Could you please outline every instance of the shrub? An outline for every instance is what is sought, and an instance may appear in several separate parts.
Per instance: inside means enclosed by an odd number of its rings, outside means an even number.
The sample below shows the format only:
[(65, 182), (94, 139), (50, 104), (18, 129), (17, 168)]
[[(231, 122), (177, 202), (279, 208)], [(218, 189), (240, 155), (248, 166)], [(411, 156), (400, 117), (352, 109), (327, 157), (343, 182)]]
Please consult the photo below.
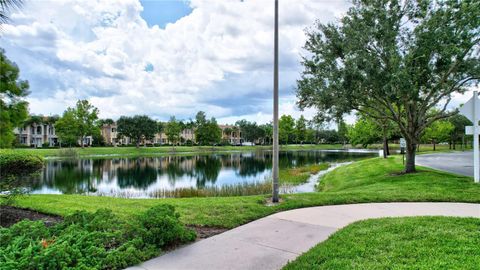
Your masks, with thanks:
[(46, 227), (42, 221), (22, 221), (9, 228), (0, 229), (0, 264), (2, 269), (64, 269), (68, 268), (83, 269), (122, 269), (150, 258), (158, 254), (161, 249), (176, 244), (195, 240), (195, 233), (182, 225), (179, 220), (179, 216), (171, 205), (158, 205), (139, 215), (137, 220), (126, 221), (118, 217), (110, 210), (102, 209), (92, 213), (84, 211), (79, 211), (65, 218), (63, 222), (51, 227)]
[(43, 167), (43, 158), (37, 155), (32, 154), (18, 153), (13, 150), (0, 150), (0, 176), (24, 174), (28, 174), (37, 171)]

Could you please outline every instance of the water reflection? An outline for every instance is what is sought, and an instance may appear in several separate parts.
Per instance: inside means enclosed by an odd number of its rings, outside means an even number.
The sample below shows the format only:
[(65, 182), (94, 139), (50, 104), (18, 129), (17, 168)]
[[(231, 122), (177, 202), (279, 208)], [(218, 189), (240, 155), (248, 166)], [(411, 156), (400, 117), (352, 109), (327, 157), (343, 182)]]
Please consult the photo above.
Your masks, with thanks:
[[(75, 194), (79, 193), (100, 194), (112, 194), (118, 192), (128, 192), (137, 197), (145, 197), (151, 192), (158, 189), (173, 190), (179, 188), (201, 188), (215, 186), (229, 185), (239, 183), (250, 183), (262, 181), (270, 176), (271, 171), (272, 153), (268, 151), (259, 151), (255, 152), (204, 155), (127, 158), (99, 159), (84, 159), (72, 161), (66, 160), (62, 161), (56, 160), (48, 161), (42, 173), (27, 181), (34, 193), (52, 193)], [(376, 155), (374, 153), (335, 152), (326, 151), (286, 151), (280, 153), (279, 163), (281, 168), (287, 168), (327, 162), (341, 162)]]

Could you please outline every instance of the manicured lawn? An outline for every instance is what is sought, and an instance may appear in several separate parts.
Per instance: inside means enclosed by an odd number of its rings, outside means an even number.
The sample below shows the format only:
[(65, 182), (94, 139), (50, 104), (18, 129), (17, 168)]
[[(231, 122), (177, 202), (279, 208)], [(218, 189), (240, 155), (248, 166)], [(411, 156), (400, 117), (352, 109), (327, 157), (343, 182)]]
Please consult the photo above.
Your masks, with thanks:
[(348, 226), (332, 235), (329, 239), (313, 248), (285, 266), (284, 270), (305, 269), (424, 269), (478, 269), (480, 262), (480, 219), (470, 218), (435, 217), (409, 217), (407, 218), (390, 218), (374, 219), (357, 222)]
[[(134, 147), (98, 147), (76, 148), (79, 156), (111, 155), (122, 156), (136, 156), (155, 155), (198, 152), (200, 153), (221, 152), (240, 151), (271, 150), (273, 146), (214, 146), (216, 147), (208, 146), (178, 146), (174, 148), (170, 146), (152, 147), (144, 147), (142, 146), (138, 148)], [(306, 144), (304, 145), (284, 145), (280, 146), (281, 150), (296, 150), (329, 149), (342, 149), (342, 144), (336, 144), (332, 145), (330, 144), (310, 145)], [(58, 156), (59, 149), (52, 148), (52, 149), (18, 148), (14, 150), (19, 153), (27, 153), (40, 155), (46, 157), (53, 157)]]
[(471, 202), (480, 203), (480, 185), (473, 183), (473, 178), (446, 173), (420, 167), (418, 173), (406, 175), (398, 174), (403, 168), (400, 157), (392, 157), (387, 159), (376, 158), (359, 161), (349, 165), (338, 168), (329, 173), (322, 179), (321, 192), (283, 195), (283, 202), (276, 206), (266, 206), (264, 202), (268, 196), (222, 197), (200, 198), (164, 199), (128, 199), (105, 197), (96, 197), (77, 195), (32, 195), (21, 198), (17, 201), (18, 206), (38, 210), (42, 212), (64, 215), (83, 209), (91, 211), (101, 208), (108, 208), (126, 218), (131, 218), (150, 207), (157, 204), (170, 204), (176, 207), (181, 216), (181, 220), (186, 224), (231, 228), (276, 212), (290, 209), (313, 206), (339, 204), (375, 202), (416, 201), (446, 201)]

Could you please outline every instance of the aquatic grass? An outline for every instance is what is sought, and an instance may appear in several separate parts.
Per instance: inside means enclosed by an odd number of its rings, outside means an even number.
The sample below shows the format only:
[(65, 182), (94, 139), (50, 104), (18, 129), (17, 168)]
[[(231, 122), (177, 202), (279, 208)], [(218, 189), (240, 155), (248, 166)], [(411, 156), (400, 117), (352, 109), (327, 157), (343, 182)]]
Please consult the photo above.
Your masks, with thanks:
[(72, 159), (72, 160), (80, 158), (79, 157), (79, 153), (77, 149), (73, 148), (64, 148), (57, 150), (56, 155), (61, 158), (64, 159)]
[(300, 167), (296, 168), (281, 169), (279, 172), (279, 177), (280, 183), (284, 184), (297, 185), (306, 183), (310, 177), (310, 176), (318, 173), (321, 171), (326, 170), (330, 167), (330, 163), (322, 163), (318, 164), (314, 164)]
[(185, 188), (178, 188), (173, 190), (163, 189), (159, 189), (155, 191), (149, 193), (149, 197), (156, 198), (179, 198), (202, 197), (220, 197), (241, 196), (245, 196), (267, 194), (271, 193), (272, 189), (272, 185), (270, 181), (266, 181), (262, 182), (254, 182), (248, 183), (248, 182), (229, 184), (224, 185), (220, 186), (210, 186), (198, 189), (198, 188), (189, 187)]
[[(206, 197), (223, 197), (242, 196), (261, 195), (270, 194), (272, 191), (272, 185), (271, 181), (265, 181), (261, 182), (247, 182), (230, 184), (219, 186), (209, 186), (201, 188), (187, 187), (172, 189), (159, 189), (146, 193), (136, 191), (122, 190), (118, 191), (114, 190), (110, 192), (100, 192), (88, 193), (85, 195), (104, 196), (122, 198), (159, 198), (163, 199), (168, 198), (183, 198)], [(294, 192), (294, 186), (289, 184), (284, 184), (280, 186), (280, 193), (285, 194), (290, 194)]]

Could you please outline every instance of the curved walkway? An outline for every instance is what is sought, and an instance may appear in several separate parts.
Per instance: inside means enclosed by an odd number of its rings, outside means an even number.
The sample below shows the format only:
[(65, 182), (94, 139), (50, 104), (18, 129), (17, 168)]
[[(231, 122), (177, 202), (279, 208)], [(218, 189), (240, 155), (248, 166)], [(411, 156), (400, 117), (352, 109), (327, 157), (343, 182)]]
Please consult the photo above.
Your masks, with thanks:
[(370, 204), (362, 204), (323, 206), (299, 209), (282, 212), (260, 219), (220, 234), (194, 243), (143, 263), (129, 269), (176, 269), (275, 269), (279, 269), (289, 261), (294, 259), (302, 253), (328, 238), (332, 233), (349, 224), (359, 220), (386, 217), (423, 216), (439, 216), (480, 217), (480, 204), (458, 203), (374, 203)]

